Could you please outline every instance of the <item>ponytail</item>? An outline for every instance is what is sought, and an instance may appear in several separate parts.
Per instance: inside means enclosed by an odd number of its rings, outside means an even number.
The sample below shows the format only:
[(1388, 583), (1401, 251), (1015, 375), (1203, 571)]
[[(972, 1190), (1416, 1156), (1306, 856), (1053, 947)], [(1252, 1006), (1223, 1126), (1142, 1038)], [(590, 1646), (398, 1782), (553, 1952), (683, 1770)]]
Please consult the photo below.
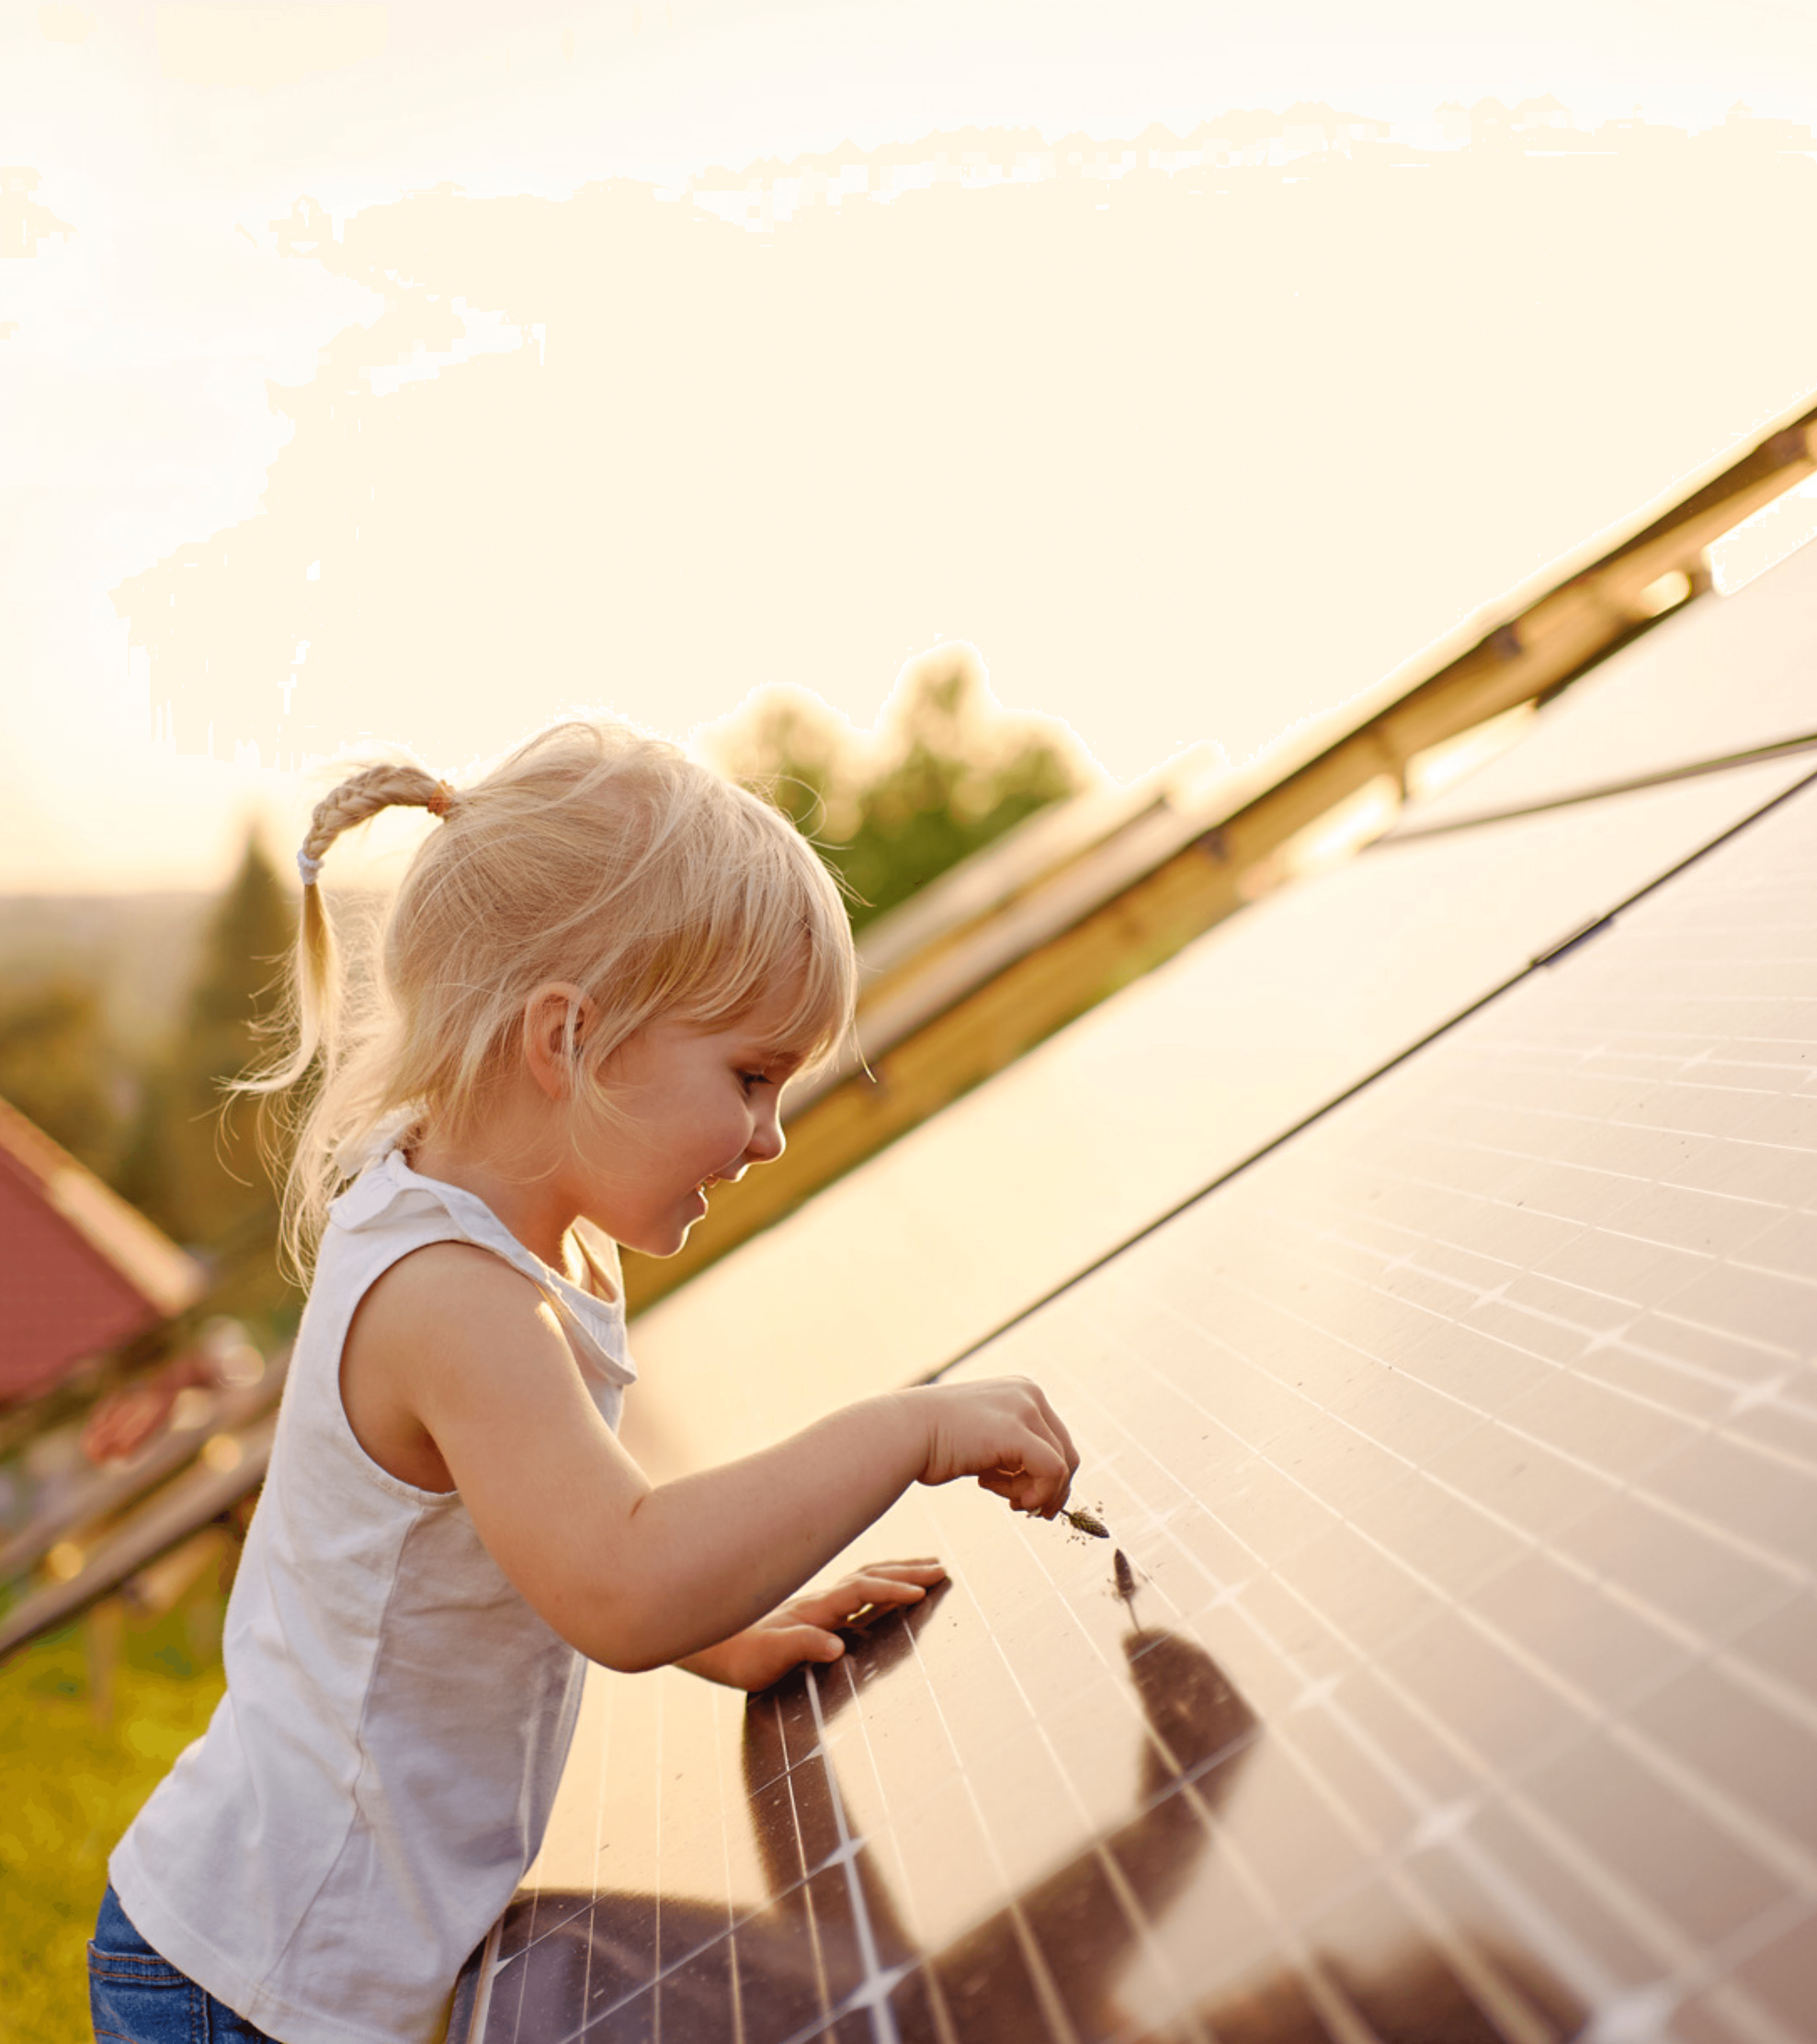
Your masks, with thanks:
[[(315, 808), (296, 859), (304, 893), (288, 993), (272, 1031), (291, 1040), (288, 1056), (235, 1082), (232, 1091), (267, 1097), (287, 1091), (319, 1063), (313, 1093), (317, 1097), (336, 1074), (344, 1058), (343, 1021), (345, 998), (344, 962), (331, 916), (318, 882), (326, 851), (338, 837), (390, 806), (419, 806), (445, 818), (459, 798), (450, 784), (408, 764), (382, 763), (358, 772), (336, 786)], [(282, 1246), (286, 1266), (298, 1281), (306, 1283), (310, 1234), (309, 1218), (294, 1197), (286, 1199)], [(280, 1122), (293, 1135), (311, 1120), (306, 1103), (280, 1115)]]
[(419, 806), (440, 818), (447, 816), (459, 797), (451, 785), (409, 765), (380, 763), (348, 778), (317, 804), (297, 858), (304, 897), (298, 932), (295, 982), (296, 1048), (282, 1070), (256, 1082), (256, 1090), (274, 1091), (295, 1082), (320, 1052), (326, 1066), (332, 1066), (336, 1055), (343, 969), (333, 928), (317, 882), (326, 851), (339, 836), (390, 806)]

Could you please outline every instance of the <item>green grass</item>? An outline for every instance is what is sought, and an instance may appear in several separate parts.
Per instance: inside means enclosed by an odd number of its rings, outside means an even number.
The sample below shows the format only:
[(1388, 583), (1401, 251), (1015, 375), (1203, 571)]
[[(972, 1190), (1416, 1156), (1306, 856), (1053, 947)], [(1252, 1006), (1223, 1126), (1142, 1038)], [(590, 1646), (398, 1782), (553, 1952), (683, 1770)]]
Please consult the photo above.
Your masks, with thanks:
[(87, 1621), (21, 1650), (0, 1668), (0, 2041), (13, 2044), (91, 2044), (84, 1951), (106, 1881), (106, 1861), (118, 1837), (182, 1749), (202, 1731), (223, 1688), (217, 1644), (220, 1596), (210, 1585), (155, 1622), (125, 1621), (110, 1673), (105, 1670), (109, 1621)]

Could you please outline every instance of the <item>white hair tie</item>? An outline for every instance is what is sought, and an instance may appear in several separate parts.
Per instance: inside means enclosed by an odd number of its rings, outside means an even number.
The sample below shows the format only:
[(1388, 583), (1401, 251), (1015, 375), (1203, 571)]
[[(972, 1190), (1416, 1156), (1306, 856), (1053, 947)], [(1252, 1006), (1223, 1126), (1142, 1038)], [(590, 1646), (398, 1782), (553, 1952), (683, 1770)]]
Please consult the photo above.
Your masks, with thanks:
[(315, 886), (322, 868), (322, 859), (309, 856), (305, 847), (297, 852), (297, 864), (303, 886), (306, 888)]

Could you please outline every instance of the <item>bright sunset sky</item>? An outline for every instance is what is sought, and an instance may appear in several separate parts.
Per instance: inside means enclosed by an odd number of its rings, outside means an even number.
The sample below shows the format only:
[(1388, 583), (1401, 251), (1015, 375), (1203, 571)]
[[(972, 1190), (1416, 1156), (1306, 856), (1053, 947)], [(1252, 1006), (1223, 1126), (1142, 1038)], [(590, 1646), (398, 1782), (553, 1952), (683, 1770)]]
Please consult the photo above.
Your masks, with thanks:
[[(1748, 440), (1817, 386), (1816, 161), (1755, 122), (1817, 121), (1817, 9), (1807, 0), (1386, 0), (1377, 5), (805, 4), (46, 6), (0, 7), (0, 893), (213, 886), (255, 815), (285, 856), (328, 776), (313, 754), (390, 739), (451, 773), (581, 701), (686, 737), (765, 682), (794, 682), (866, 727), (905, 661), (944, 639), (971, 642), (1003, 703), (1057, 717), (1120, 779), (1208, 739), (1239, 759), (1360, 690)], [(880, 177), (875, 152), (968, 125), (1117, 141), (1304, 99), (1392, 124), (1389, 153), (1086, 184), (1065, 163), (1031, 191)], [(854, 167), (838, 209), (774, 180), (746, 228), (690, 202), (575, 196), (612, 177), (657, 184), (809, 152)], [(1573, 129), (1495, 149), (1444, 132), (1437, 107), (1553, 94)], [(332, 224), (313, 249), (279, 230), (305, 195)]]

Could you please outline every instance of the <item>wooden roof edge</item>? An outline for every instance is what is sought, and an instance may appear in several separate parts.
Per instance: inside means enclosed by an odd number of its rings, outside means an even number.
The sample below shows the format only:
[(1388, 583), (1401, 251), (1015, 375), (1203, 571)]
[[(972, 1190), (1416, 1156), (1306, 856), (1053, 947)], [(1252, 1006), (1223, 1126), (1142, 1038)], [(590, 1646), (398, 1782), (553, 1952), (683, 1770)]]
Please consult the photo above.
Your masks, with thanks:
[[(1561, 598), (1573, 592), (1593, 601), (1598, 582), (1632, 564), (1648, 579), (1668, 555), (1699, 556), (1712, 540), (1817, 468), (1817, 405), (1777, 424), (1746, 451), (1675, 503), (1584, 564), (1524, 586), (1528, 599), (1515, 608), (1487, 606), (1439, 644), (1454, 650), (1435, 668), (1429, 648), (1378, 684), (1296, 727), (1280, 742), (1200, 791), (1200, 800), (1171, 803), (1164, 785), (1154, 803), (1131, 809), (1103, 840), (1075, 849), (1060, 865), (995, 897), (996, 915), (986, 909), (930, 943), (923, 955), (903, 957), (866, 990), (861, 1009), (859, 1055), (848, 1055), (796, 1089), (790, 1108), (796, 1115), (1007, 963), (1021, 940), (1038, 943), (1056, 935), (1201, 839), (1221, 840), (1286, 793), (1328, 774), (1342, 755), (1360, 747), (1380, 751), (1380, 770), (1401, 775), (1410, 758), (1519, 703), (1551, 693), (1623, 643), (1649, 619), (1625, 588), (1560, 643)], [(1423, 712), (1466, 684), (1481, 698), (1456, 732), (1423, 730)], [(1485, 672), (1497, 675), (1502, 685), (1484, 687)]]
[(1293, 728), (1245, 764), (1250, 770), (1275, 764), (1271, 787), (1426, 689), (1443, 684), (1455, 671), (1483, 657), (1502, 658), (1521, 637), (1522, 622), (1546, 616), (1549, 605), (1651, 553), (1696, 554), (1718, 537), (1817, 469), (1817, 406), (1807, 396), (1761, 430), (1738, 455), (1730, 451), (1688, 471), (1673, 486), (1467, 614), (1376, 682)]
[(151, 1221), (10, 1103), (0, 1098), (0, 1151), (37, 1192), (47, 1208), (56, 1213), (160, 1316), (168, 1317), (195, 1302), (206, 1288), (207, 1273), (199, 1261), (171, 1240)]
[(941, 941), (992, 912), (1072, 856), (1092, 849), (1144, 809), (1166, 798), (1158, 774), (1149, 774), (1135, 782), (1093, 785), (1034, 813), (864, 927), (856, 939), (861, 970), (873, 975), (866, 992), (932, 943)]
[(903, 980), (919, 976), (932, 958), (951, 949), (1078, 867), (1153, 832), (1166, 813), (1201, 809), (1212, 790), (1222, 793), (1254, 779), (1230, 766), (1219, 747), (1203, 742), (1185, 748), (1134, 782), (1097, 786), (1036, 813), (944, 874), (860, 934), (858, 947), (861, 972), (870, 972), (859, 993), (859, 1014), (894, 999)]
[(1742, 457), (1734, 460), (1714, 459), (1700, 472), (1705, 479), (1673, 500), (1653, 519), (1600, 556), (1599, 564), (1611, 564), (1659, 540), (1707, 511), (1732, 500), (1749, 482), (1796, 466), (1801, 460), (1817, 466), (1817, 405), (1803, 399), (1761, 434)]
[(791, 1116), (862, 1069), (864, 1061), (885, 1055), (917, 1028), (1026, 954), (1056, 937), (1151, 874), (1205, 833), (1204, 817), (1161, 804), (1134, 820), (1090, 861), (1075, 860), (970, 932), (964, 945), (944, 947), (912, 976), (905, 974), (859, 1009), (858, 1055), (847, 1055), (791, 1090)]
[[(1330, 709), (1314, 713), (1245, 763), (1250, 770), (1277, 764), (1272, 784), (1429, 684), (1437, 683), (1474, 656), (1500, 651), (1543, 606), (1654, 550), (1695, 553), (1710, 543), (1709, 536), (1693, 537), (1684, 528), (1714, 524), (1719, 536), (1817, 468), (1817, 406), (1807, 396), (1762, 428), (1738, 456), (1731, 450), (1686, 471), (1676, 483), (1462, 617), (1385, 674)], [(1742, 498), (1755, 498), (1744, 510), (1734, 508)]]

